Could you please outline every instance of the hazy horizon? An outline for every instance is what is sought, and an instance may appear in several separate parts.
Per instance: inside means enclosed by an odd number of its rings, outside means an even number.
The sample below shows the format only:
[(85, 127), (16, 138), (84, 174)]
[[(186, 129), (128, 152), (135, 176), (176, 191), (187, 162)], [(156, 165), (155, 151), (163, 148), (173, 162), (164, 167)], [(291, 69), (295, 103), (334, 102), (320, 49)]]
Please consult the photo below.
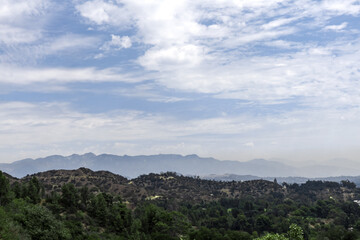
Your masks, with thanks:
[(177, 155), (185, 157), (186, 156), (195, 155), (201, 158), (213, 158), (220, 161), (229, 161), (248, 162), (259, 159), (281, 163), (294, 167), (303, 167), (317, 165), (343, 166), (344, 166), (344, 163), (349, 164), (349, 165), (354, 164), (357, 166), (357, 162), (352, 159), (344, 158), (334, 158), (321, 161), (308, 160), (308, 161), (302, 160), (304, 161), (292, 161), (288, 159), (272, 158), (257, 158), (243, 159), (219, 158), (211, 156), (201, 155), (195, 153), (191, 154), (169, 153), (144, 154), (137, 154), (115, 153), (108, 153), (102, 152), (98, 153), (90, 152), (84, 152), (80, 153), (62, 154), (57, 153), (48, 155), (35, 156), (18, 159), (11, 161), (4, 161), (0, 162), (1, 163), (12, 163), (28, 159), (33, 159), (33, 160), (45, 158), (52, 156), (58, 156), (69, 157), (73, 155), (80, 155), (80, 156), (88, 154), (93, 154), (96, 156), (104, 155), (127, 156), (133, 157), (140, 156), (145, 156), (168, 155)]
[(74, 0), (70, 1), (46, 0), (4, 0), (0, 7), (0, 157), (0, 163), (47, 156), (55, 154), (64, 155), (86, 152), (135, 155), (149, 155), (162, 153), (191, 154), (225, 160), (277, 159), (290, 165), (302, 165), (315, 162), (338, 165), (360, 162), (360, 65), (360, 2), (356, 0), (343, 1), (335, 0), (268, 0), (240, 1), (220, 0), (204, 1)]

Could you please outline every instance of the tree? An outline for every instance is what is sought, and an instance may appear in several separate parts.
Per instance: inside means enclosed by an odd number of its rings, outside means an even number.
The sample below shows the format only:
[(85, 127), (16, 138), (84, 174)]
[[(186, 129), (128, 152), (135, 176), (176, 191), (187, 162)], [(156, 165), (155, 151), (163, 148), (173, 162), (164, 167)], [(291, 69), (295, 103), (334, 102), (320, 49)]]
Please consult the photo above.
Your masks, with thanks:
[(9, 181), (5, 175), (4, 176), (1, 170), (0, 172), (0, 206), (6, 205), (7, 204), (11, 201), (12, 197), (11, 191), (10, 188)]
[(3, 240), (30, 240), (30, 237), (25, 231), (18, 223), (13, 221), (13, 220), (9, 215), (9, 213), (5, 212), (4, 208), (0, 206), (0, 238)]
[(53, 240), (62, 239), (70, 239), (71, 237), (70, 233), (65, 227), (61, 221), (57, 220), (53, 214), (46, 208), (41, 206), (28, 203), (21, 199), (15, 199), (9, 206), (10, 214), (13, 214), (13, 219), (21, 225), (29, 236), (33, 239), (42, 240), (55, 239)]
[(154, 239), (165, 239), (164, 236), (170, 237), (169, 239), (178, 239), (179, 236), (187, 234), (188, 229), (190, 228), (190, 224), (189, 224), (187, 219), (184, 215), (180, 213), (175, 211), (171, 212), (166, 211), (154, 205), (150, 204), (145, 207), (143, 216), (141, 219), (142, 226), (141, 227), (144, 233), (151, 235)]
[(303, 231), (301, 227), (300, 227), (295, 224), (291, 224), (287, 233), (286, 236), (284, 234), (280, 234), (276, 233), (276, 234), (269, 233), (264, 236), (254, 239), (257, 240), (302, 240), (304, 239), (303, 235)]
[(76, 211), (78, 207), (80, 198), (78, 194), (77, 190), (73, 184), (71, 183), (67, 183), (69, 184), (64, 184), (62, 187), (62, 194), (60, 199), (60, 203), (69, 211), (72, 212), (76, 212)]
[(108, 219), (108, 211), (107, 203), (102, 193), (100, 193), (92, 198), (90, 202), (89, 213), (90, 211), (91, 216), (98, 220), (101, 226), (106, 226)]
[(257, 218), (255, 222), (256, 230), (260, 232), (269, 231), (271, 230), (271, 223), (269, 217), (266, 217), (268, 216), (261, 214), (263, 215), (261, 215)]
[(109, 222), (111, 230), (117, 233), (129, 233), (131, 230), (132, 220), (131, 215), (131, 211), (123, 204), (119, 202), (115, 203), (111, 206), (111, 210), (109, 212)]
[(27, 197), (29, 201), (30, 202), (34, 204), (38, 203), (42, 200), (41, 199), (40, 195), (41, 187), (39, 180), (36, 177), (32, 177), (32, 178), (25, 189), (24, 194), (25, 192), (25, 197)]
[(289, 240), (303, 240), (304, 238), (303, 236), (303, 232), (302, 228), (295, 224), (291, 224), (289, 228), (288, 234)]
[(81, 202), (84, 207), (87, 207), (89, 200), (90, 202), (91, 196), (90, 192), (87, 186), (85, 186), (80, 189), (80, 198)]
[(289, 240), (289, 238), (288, 238), (283, 235), (277, 234), (278, 233), (274, 234), (269, 234), (271, 233), (265, 235), (265, 236), (258, 238), (254, 239), (257, 240)]

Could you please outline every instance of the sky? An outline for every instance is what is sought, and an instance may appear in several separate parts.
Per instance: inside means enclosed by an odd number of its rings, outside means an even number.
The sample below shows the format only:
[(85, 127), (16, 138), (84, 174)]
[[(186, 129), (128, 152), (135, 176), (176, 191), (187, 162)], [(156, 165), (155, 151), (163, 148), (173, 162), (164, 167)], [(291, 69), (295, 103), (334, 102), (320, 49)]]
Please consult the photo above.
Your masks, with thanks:
[(247, 161), (256, 158), (274, 159), (293, 164), (342, 158), (360, 162), (360, 1), (356, 0), (160, 0), (69, 0), (65, 1), (43, 0), (0, 0), (0, 162), (10, 162), (30, 157), (35, 158), (56, 154), (67, 155), (85, 152), (135, 155), (166, 154), (193, 154), (225, 160)]

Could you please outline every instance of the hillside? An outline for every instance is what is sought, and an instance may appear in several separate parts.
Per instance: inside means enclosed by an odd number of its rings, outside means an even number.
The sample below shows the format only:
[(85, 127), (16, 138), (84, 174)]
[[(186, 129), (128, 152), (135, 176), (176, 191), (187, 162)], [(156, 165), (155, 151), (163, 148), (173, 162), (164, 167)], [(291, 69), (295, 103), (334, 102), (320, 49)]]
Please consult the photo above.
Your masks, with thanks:
[[(19, 179), (0, 173), (0, 235), (3, 240), (24, 239), (108, 239), (179, 240), (183, 239), (194, 240), (251, 240), (274, 239), (269, 237), (282, 235), (284, 240), (293, 239), (360, 239), (360, 207), (354, 200), (360, 200), (360, 189), (353, 183), (346, 181), (340, 183), (321, 181), (309, 181), (303, 184), (286, 184), (279, 185), (276, 181), (254, 180), (240, 182), (232, 181), (223, 182), (183, 176), (172, 172), (142, 175), (132, 180), (107, 171), (94, 171), (84, 168), (73, 170), (53, 170), (30, 175)], [(297, 229), (299, 238), (291, 238), (293, 229)]]
[(139, 202), (145, 200), (170, 200), (179, 202), (186, 201), (197, 203), (204, 201), (214, 201), (223, 198), (246, 198), (248, 197), (261, 198), (280, 196), (284, 198), (327, 199), (331, 196), (332, 198), (340, 200), (347, 200), (360, 199), (358, 190), (353, 187), (349, 188), (340, 184), (318, 181), (314, 181), (301, 185), (287, 185), (282, 186), (272, 181), (260, 180), (255, 180), (239, 182), (235, 181), (218, 181), (201, 179), (197, 177), (187, 177), (171, 172), (143, 175), (133, 179), (128, 179), (116, 174), (106, 171), (95, 171), (85, 168), (80, 168), (76, 170), (52, 170), (27, 176), (17, 181), (24, 182), (28, 182), (32, 177), (36, 177), (40, 181), (44, 187), (46, 192), (55, 191), (60, 192), (61, 186), (67, 183), (72, 183), (78, 188), (86, 186), (92, 193), (105, 192), (119, 195), (127, 202), (134, 206)]

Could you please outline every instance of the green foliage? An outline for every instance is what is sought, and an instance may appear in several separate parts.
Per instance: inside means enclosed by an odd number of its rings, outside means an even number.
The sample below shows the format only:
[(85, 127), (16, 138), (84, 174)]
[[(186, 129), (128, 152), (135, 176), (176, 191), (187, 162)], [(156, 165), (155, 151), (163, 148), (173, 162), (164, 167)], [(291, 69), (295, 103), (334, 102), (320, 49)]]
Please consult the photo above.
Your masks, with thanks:
[(30, 237), (20, 225), (12, 219), (9, 215), (4, 209), (3, 207), (0, 207), (0, 238), (4, 240), (26, 240), (30, 239)]
[(76, 212), (77, 208), (78, 210), (79, 202), (80, 198), (78, 194), (78, 191), (72, 183), (67, 183), (69, 184), (64, 184), (61, 189), (62, 191), (60, 202), (65, 209), (70, 212)]
[(0, 206), (3, 206), (7, 204), (11, 201), (12, 197), (13, 197), (12, 194), (9, 183), (9, 180), (5, 177), (1, 171), (0, 172)]
[(271, 233), (265, 235), (265, 236), (255, 239), (258, 240), (288, 240), (290, 239), (282, 235), (278, 234), (269, 234)]
[(263, 214), (262, 214), (258, 216), (255, 221), (255, 226), (256, 230), (260, 232), (271, 231), (271, 223), (269, 217)]
[(40, 195), (42, 187), (41, 186), (39, 180), (35, 177), (33, 177), (28, 184), (24, 191), (25, 191), (25, 196), (23, 196), (28, 198), (30, 202), (35, 204), (40, 202), (41, 201), (41, 197)]
[(104, 194), (101, 193), (91, 199), (90, 204), (89, 211), (90, 215), (96, 219), (101, 226), (106, 226), (108, 220), (109, 210), (107, 206), (107, 203), (104, 197)]
[[(350, 182), (344, 182), (340, 184), (317, 181), (307, 183), (303, 185), (286, 185), (290, 189), (295, 189), (298, 198), (289, 199), (280, 194), (267, 194), (257, 198), (245, 196), (228, 199), (223, 197), (219, 201), (197, 202), (186, 202), (180, 203), (174, 199), (157, 199), (150, 202), (144, 200), (132, 209), (122, 202), (121, 198), (104, 192), (93, 194), (86, 186), (78, 189), (72, 184), (64, 184), (59, 192), (54, 191), (48, 192), (44, 200), (43, 188), (38, 179), (34, 177), (26, 183), (15, 183), (10, 187), (8, 180), (0, 171), (0, 239), (10, 240), (15, 239), (72, 239), (77, 240), (94, 239), (149, 240), (196, 240), (249, 240), (253, 239), (262, 240), (299, 240), (310, 239), (345, 240), (360, 239), (360, 206), (352, 201), (341, 201), (330, 198), (315, 199), (314, 191), (328, 189), (345, 188), (354, 190), (354, 195), (360, 193)], [(156, 176), (151, 174), (152, 181), (162, 184)]]
[(171, 212), (166, 211), (154, 205), (150, 204), (146, 206), (145, 205), (144, 214), (141, 218), (141, 228), (143, 232), (150, 235), (156, 239), (161, 239), (160, 236), (164, 237), (166, 235), (170, 237), (167, 239), (177, 239), (178, 237), (186, 234), (190, 226), (187, 219), (184, 215), (180, 213), (175, 211)]
[(10, 216), (12, 215), (14, 220), (21, 225), (28, 235), (33, 239), (43, 240), (52, 239), (70, 239), (71, 237), (70, 233), (64, 226), (62, 222), (56, 219), (54, 215), (47, 209), (41, 206), (28, 203), (22, 200), (14, 200), (8, 207)]
[(288, 235), (289, 239), (292, 240), (304, 240), (303, 233), (303, 232), (302, 228), (295, 224), (291, 224), (289, 228)]
[(288, 236), (285, 236), (285, 234), (273, 234), (269, 233), (262, 237), (255, 239), (258, 240), (304, 240), (303, 234), (303, 230), (298, 226), (296, 224), (292, 224), (289, 228), (289, 230), (287, 234), (286, 235)]
[(116, 203), (112, 204), (110, 207), (110, 213), (108, 217), (109, 221), (109, 228), (112, 232), (119, 233), (123, 233), (128, 236), (131, 231), (132, 221), (131, 211), (123, 204), (119, 202)]
[(90, 192), (87, 186), (85, 186), (80, 189), (80, 197), (81, 203), (84, 209), (85, 208), (87, 207), (89, 202), (91, 198), (92, 197)]

